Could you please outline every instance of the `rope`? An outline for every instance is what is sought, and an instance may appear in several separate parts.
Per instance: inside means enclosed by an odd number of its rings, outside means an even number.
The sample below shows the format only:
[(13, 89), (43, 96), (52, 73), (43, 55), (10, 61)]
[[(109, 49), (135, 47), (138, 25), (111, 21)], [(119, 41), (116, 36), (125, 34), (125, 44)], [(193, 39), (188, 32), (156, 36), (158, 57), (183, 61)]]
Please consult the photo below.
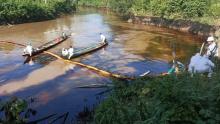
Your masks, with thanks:
[(25, 45), (18, 43), (16, 43), (12, 41), (0, 41), (0, 43), (6, 43), (13, 44), (21, 46), (24, 46), (25, 48)]
[[(120, 79), (127, 80), (127, 79), (131, 80), (135, 78), (133, 78), (124, 76), (118, 74), (114, 74), (110, 72), (108, 72), (104, 70), (88, 65), (82, 63), (69, 60), (64, 59), (61, 57), (53, 53), (46, 51), (42, 52), (45, 53), (46, 53), (56, 58), (64, 61), (65, 62), (77, 65), (83, 67), (87, 68), (91, 70), (92, 70), (98, 74), (103, 76), (106, 77), (110, 77)], [(14, 41), (0, 41), (0, 43), (8, 43), (17, 45), (21, 46), (25, 46), (25, 45), (18, 43), (12, 42)]]

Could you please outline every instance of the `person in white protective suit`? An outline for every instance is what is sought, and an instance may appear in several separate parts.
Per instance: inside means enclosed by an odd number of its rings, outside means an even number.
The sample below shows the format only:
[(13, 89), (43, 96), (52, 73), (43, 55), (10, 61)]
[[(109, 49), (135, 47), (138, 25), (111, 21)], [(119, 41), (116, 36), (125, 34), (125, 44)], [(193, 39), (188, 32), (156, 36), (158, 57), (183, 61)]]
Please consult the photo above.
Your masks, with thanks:
[(209, 36), (207, 40), (208, 44), (206, 55), (210, 58), (214, 57), (218, 57), (218, 47), (215, 41), (213, 40), (215, 40), (213, 36), (210, 36), (210, 38)]
[(70, 48), (68, 50), (68, 56), (69, 54), (68, 59), (70, 59), (74, 54), (74, 49), (71, 45)]
[(214, 63), (210, 60), (209, 59), (207, 55), (202, 56), (198, 53), (195, 54), (197, 55), (192, 56), (191, 61), (190, 59), (190, 63), (188, 68), (188, 72), (192, 73), (190, 74), (199, 73), (208, 73), (208, 77), (212, 77), (211, 76), (213, 72), (213, 68), (215, 67)]
[(68, 54), (68, 50), (64, 48), (62, 50), (62, 56), (67, 56)]
[(31, 44), (32, 43), (28, 43), (24, 49), (23, 52), (24, 50), (24, 54), (28, 53), (30, 57), (31, 55), (32, 57), (33, 48)]

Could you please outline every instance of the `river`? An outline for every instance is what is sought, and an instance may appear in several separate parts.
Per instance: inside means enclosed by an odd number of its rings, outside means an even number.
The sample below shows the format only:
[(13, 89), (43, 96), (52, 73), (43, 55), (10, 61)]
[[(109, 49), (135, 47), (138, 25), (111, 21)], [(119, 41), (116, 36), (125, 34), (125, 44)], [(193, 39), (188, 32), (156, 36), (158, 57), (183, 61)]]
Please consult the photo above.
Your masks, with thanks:
[[(29, 40), (35, 48), (36, 47), (59, 36), (63, 32), (75, 34), (59, 45), (48, 51), (58, 54), (62, 48), (66, 48), (72, 45), (76, 48), (85, 47), (98, 42), (100, 40), (99, 33), (102, 33), (106, 36), (109, 43), (108, 46), (96, 52), (79, 57), (72, 60), (91, 65), (115, 73), (119, 73), (123, 75), (133, 76), (137, 76), (149, 70), (151, 71), (151, 74), (159, 74), (166, 71), (170, 68), (173, 57), (171, 51), (176, 51), (176, 59), (187, 65), (191, 56), (198, 50), (200, 45), (199, 38), (192, 35), (164, 28), (142, 25), (128, 23), (112, 12), (106, 11), (100, 11), (88, 8), (85, 8), (72, 15), (67, 15), (57, 19), (48, 21), (22, 24), (11, 26), (4, 26), (0, 27), (0, 41), (11, 41), (22, 44), (26, 44)], [(75, 121), (77, 113), (83, 110), (84, 106), (92, 107), (105, 98), (105, 96), (97, 96), (97, 94), (107, 89), (104, 88), (89, 88), (81, 89), (76, 87), (93, 84), (110, 84), (111, 80), (85, 68), (70, 64), (46, 54), (41, 54), (33, 58), (30, 63), (24, 64), (25, 59), (22, 55), (23, 47), (16, 45), (4, 43), (0, 43), (0, 99), (8, 99), (9, 97), (16, 96), (27, 99), (32, 98), (36, 99), (34, 103), (31, 103), (30, 107), (37, 110), (36, 116), (32, 117), (32, 120), (56, 113), (57, 115), (61, 115), (67, 112), (70, 112), (68, 121)]]

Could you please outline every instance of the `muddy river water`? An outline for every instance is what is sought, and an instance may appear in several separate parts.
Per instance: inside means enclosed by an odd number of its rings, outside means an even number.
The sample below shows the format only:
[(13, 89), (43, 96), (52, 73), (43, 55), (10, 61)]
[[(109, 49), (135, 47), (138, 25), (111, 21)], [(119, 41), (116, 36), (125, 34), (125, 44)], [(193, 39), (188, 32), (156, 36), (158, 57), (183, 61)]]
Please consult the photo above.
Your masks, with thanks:
[[(176, 51), (176, 59), (187, 65), (190, 58), (198, 49), (200, 45), (199, 38), (191, 35), (182, 33), (164, 28), (142, 25), (128, 23), (113, 13), (106, 11), (97, 11), (93, 9), (84, 9), (74, 14), (66, 16), (53, 20), (41, 22), (29, 23), (10, 26), (4, 26), (0, 27), (0, 41), (12, 41), (18, 43), (24, 44), (29, 40), (35, 48), (36, 47), (59, 36), (63, 32), (75, 34), (67, 40), (48, 51), (55, 53), (60, 53), (61, 49), (72, 45), (76, 48), (85, 47), (98, 42), (100, 38), (98, 33), (102, 33), (106, 36), (109, 43), (108, 46), (93, 53), (89, 54), (73, 59), (73, 61), (78, 61), (82, 63), (94, 66), (115, 73), (119, 73), (125, 75), (137, 76), (149, 70), (154, 74), (165, 72), (170, 68), (172, 59), (172, 51)], [(97, 94), (105, 90), (105, 88), (97, 88), (81, 89), (76, 87), (92, 84), (111, 84), (111, 79), (99, 75), (90, 70), (64, 62), (46, 54), (41, 54), (33, 58), (32, 61), (26, 64), (23, 63), (25, 59), (22, 55), (23, 47), (14, 44), (0, 43), (0, 99), (7, 99), (12, 96), (16, 96), (27, 99), (31, 97), (36, 98), (35, 102), (31, 104), (31, 107), (37, 110), (37, 114), (32, 119), (43, 117), (55, 113), (60, 115), (66, 112), (70, 112), (70, 118), (74, 120), (77, 113), (83, 110), (84, 105), (91, 107), (105, 97), (98, 98)]]

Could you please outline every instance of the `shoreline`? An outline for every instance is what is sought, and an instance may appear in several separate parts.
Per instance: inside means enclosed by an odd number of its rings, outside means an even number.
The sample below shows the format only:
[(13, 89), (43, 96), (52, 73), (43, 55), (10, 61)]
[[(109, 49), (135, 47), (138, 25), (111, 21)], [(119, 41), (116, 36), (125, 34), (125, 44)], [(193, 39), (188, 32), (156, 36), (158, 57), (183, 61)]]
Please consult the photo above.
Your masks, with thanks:
[[(207, 37), (211, 35), (216, 37), (217, 38), (216, 41), (219, 47), (220, 45), (220, 26), (218, 25), (211, 25), (205, 24), (198, 22), (196, 22), (188, 20), (178, 19), (178, 20), (162, 18), (161, 17), (143, 16), (132, 16), (126, 21), (129, 23), (145, 25), (149, 25), (159, 27), (164, 27), (170, 29), (171, 29), (185, 33), (190, 33), (188, 34), (196, 35), (200, 37), (206, 41)], [(220, 50), (217, 51), (219, 51), (219, 55), (220, 55)]]

